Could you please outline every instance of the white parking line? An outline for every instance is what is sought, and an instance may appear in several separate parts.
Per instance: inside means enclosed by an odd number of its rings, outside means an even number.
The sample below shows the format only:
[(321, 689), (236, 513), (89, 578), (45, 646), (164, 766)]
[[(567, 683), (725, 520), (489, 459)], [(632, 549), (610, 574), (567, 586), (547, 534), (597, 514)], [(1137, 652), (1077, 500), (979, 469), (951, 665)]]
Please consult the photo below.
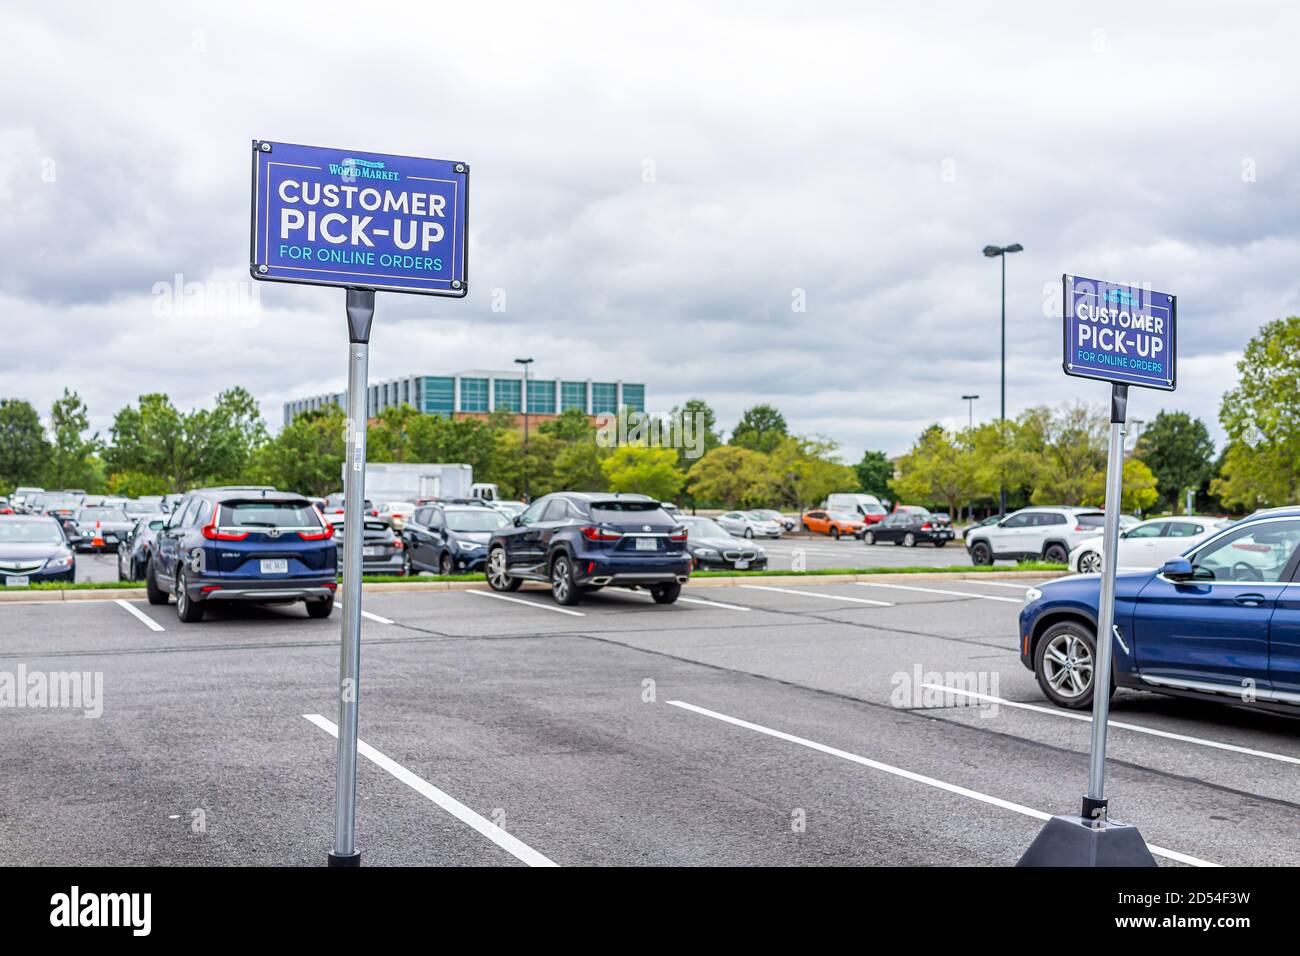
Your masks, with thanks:
[(482, 590), (466, 590), (461, 593), (483, 596), (516, 603), (535, 608), (573, 616), (586, 616), (583, 612), (574, 611), (566, 608), (551, 605)]
[(740, 611), (748, 611), (753, 610), (749, 607), (736, 605), (715, 601), (683, 597), (679, 596), (677, 600), (681, 602)]
[[(381, 624), (392, 625), (396, 621), (372, 613), (364, 610), (360, 612), (362, 617), (369, 619)], [(342, 610), (342, 602), (336, 598), (335, 604)]]
[[(1300, 758), (1177, 733), (1115, 720), (1108, 719), (1108, 726), (1150, 735), (1287, 763), (1300, 765)], [(1066, 711), (1046, 706), (1008, 700), (989, 695), (926, 683), (920, 686), (932, 689), (960, 695), (995, 704), (1091, 723), (1091, 715)]]
[[(669, 700), (668, 704), (705, 716), (846, 760), (896, 776), (1044, 821), (1050, 820), (1051, 815), (1039, 810), (877, 761), (793, 735), (713, 711), (683, 701)], [(1148, 849), (1154, 854), (1194, 866), (1213, 867), (1217, 864), (1148, 843)]]
[(888, 607), (895, 606), (891, 603), (869, 599), (844, 596), (830, 595), (787, 588), (755, 585), (739, 585), (743, 588), (812, 597), (845, 602), (859, 603), (877, 606)]
[[(529, 866), (551, 867), (558, 866), (554, 862), (482, 816), (364, 742), (358, 740), (358, 753), (372, 762), (490, 840), (497, 845)], [(336, 738), (338, 733), (336, 724), (317, 714), (304, 714), (303, 717)]]
[(1021, 599), (969, 592), (895, 584), (888, 584), (861, 582), (855, 582), (860, 586), (866, 587), (887, 588), (944, 595), (968, 597), (1019, 604), (1024, 603)]
[(115, 603), (126, 610), (135, 617), (141, 621), (151, 630), (157, 632), (162, 632), (165, 630), (163, 626), (159, 624), (140, 610), (124, 599), (115, 599)]

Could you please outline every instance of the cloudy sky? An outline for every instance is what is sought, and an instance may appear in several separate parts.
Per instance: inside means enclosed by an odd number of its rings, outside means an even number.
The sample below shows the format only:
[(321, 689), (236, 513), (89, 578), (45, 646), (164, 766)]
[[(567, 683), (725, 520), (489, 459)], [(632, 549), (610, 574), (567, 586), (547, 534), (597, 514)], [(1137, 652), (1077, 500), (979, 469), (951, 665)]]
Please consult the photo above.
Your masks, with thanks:
[[(258, 138), (463, 160), (473, 165), (469, 298), (380, 295), (371, 353), (371, 378), (509, 366), (516, 355), (533, 355), (537, 375), (645, 381), (651, 411), (700, 395), (729, 427), (745, 407), (764, 400), (781, 408), (796, 431), (828, 433), (852, 460), (866, 447), (900, 453), (927, 423), (965, 424), (964, 393), (978, 393), (977, 418), (998, 414), (998, 265), (979, 253), (987, 243), (1025, 245), (1008, 263), (1008, 411), (1073, 398), (1102, 402), (1107, 386), (1062, 376), (1058, 285), (1062, 272), (1140, 283), (1179, 295), (1180, 372), (1177, 393), (1135, 392), (1130, 413), (1147, 419), (1163, 408), (1186, 409), (1212, 422), (1245, 342), (1264, 321), (1300, 311), (1299, 9), (1285, 5), (1099, 4), (1051, 13), (1041, 4), (806, 4), (266, 3), (68, 4), (48, 1), (0, 12), (7, 40), (0, 114), (0, 394), (30, 399), (44, 412), (65, 385), (83, 394), (101, 431), (117, 408), (146, 391), (166, 391), (181, 408), (208, 404), (220, 389), (240, 383), (257, 395), (273, 428), (288, 397), (344, 388), (347, 373), (342, 291), (248, 282), (249, 141)], [(177, 281), (206, 294), (185, 308)]]

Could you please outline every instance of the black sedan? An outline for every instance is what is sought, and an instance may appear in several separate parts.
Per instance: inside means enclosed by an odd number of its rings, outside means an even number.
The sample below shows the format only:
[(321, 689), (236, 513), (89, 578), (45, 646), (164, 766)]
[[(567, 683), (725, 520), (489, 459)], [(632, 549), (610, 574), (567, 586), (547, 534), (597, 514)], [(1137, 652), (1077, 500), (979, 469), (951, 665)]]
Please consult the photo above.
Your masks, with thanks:
[(166, 525), (167, 515), (159, 512), (142, 516), (136, 522), (135, 526), (117, 545), (119, 581), (144, 581), (148, 565), (156, 549), (158, 535)]
[(25, 587), (31, 584), (60, 581), (71, 583), (75, 577), (75, 556), (58, 521), (48, 516), (26, 515), (0, 515), (0, 587)]
[(488, 543), (493, 533), (511, 526), (511, 517), (489, 506), (453, 504), (440, 502), (419, 507), (401, 530), (406, 543), (405, 557), (407, 574), (428, 570), (443, 575), (483, 571), (486, 563)]
[(125, 511), (118, 507), (91, 506), (80, 508), (71, 522), (65, 522), (65, 528), (73, 548), (79, 551), (116, 551), (120, 542), (128, 536), (135, 526), (135, 521), (127, 515)]
[(929, 543), (937, 547), (943, 547), (954, 538), (953, 528), (946, 515), (936, 514), (920, 508), (910, 507), (896, 511), (880, 522), (870, 526), (865, 532), (863, 538), (865, 544), (890, 543), (913, 547), (920, 543)]
[(687, 549), (692, 558), (694, 568), (705, 570), (766, 570), (768, 560), (764, 549), (750, 540), (733, 537), (712, 519), (706, 517), (682, 515), (679, 519), (687, 534)]
[[(405, 565), (405, 542), (387, 521), (368, 517), (363, 522), (362, 553), (362, 573), (369, 575), (392, 575), (401, 576), (407, 573)], [(343, 514), (331, 514), (326, 519), (333, 527), (334, 540), (338, 548), (338, 567), (343, 569), (344, 555), (345, 522)]]

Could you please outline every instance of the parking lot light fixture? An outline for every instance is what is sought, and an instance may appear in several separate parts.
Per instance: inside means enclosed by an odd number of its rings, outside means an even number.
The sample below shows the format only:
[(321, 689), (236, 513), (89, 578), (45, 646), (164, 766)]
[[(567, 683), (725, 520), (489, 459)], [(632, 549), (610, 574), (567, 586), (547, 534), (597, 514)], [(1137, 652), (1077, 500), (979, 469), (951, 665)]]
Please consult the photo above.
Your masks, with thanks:
[(977, 394), (962, 395), (962, 400), (968, 401), (968, 429), (973, 428), (973, 401), (977, 400), (981, 397)]
[[(1005, 310), (1006, 288), (1006, 275), (1005, 266), (1007, 254), (1023, 251), (1023, 246), (1017, 242), (1006, 246), (987, 245), (982, 251), (985, 257), (1001, 259), (1001, 350), (1000, 403), (1000, 422), (1006, 422), (1006, 314)], [(999, 515), (1006, 516), (1006, 488), (1001, 486), (999, 493)]]

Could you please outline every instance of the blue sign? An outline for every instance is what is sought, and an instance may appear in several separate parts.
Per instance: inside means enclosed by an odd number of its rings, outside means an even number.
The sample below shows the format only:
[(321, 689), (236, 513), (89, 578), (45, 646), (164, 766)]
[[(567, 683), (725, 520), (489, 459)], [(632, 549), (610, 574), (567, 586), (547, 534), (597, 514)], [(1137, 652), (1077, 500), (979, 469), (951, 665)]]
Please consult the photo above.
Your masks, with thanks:
[(1063, 275), (1064, 322), (1063, 363), (1065, 374), (1111, 382), (1173, 391), (1176, 386), (1176, 296), (1138, 287), (1067, 275)]
[(255, 279), (461, 297), (467, 294), (468, 165), (463, 163), (253, 140), (250, 270)]

